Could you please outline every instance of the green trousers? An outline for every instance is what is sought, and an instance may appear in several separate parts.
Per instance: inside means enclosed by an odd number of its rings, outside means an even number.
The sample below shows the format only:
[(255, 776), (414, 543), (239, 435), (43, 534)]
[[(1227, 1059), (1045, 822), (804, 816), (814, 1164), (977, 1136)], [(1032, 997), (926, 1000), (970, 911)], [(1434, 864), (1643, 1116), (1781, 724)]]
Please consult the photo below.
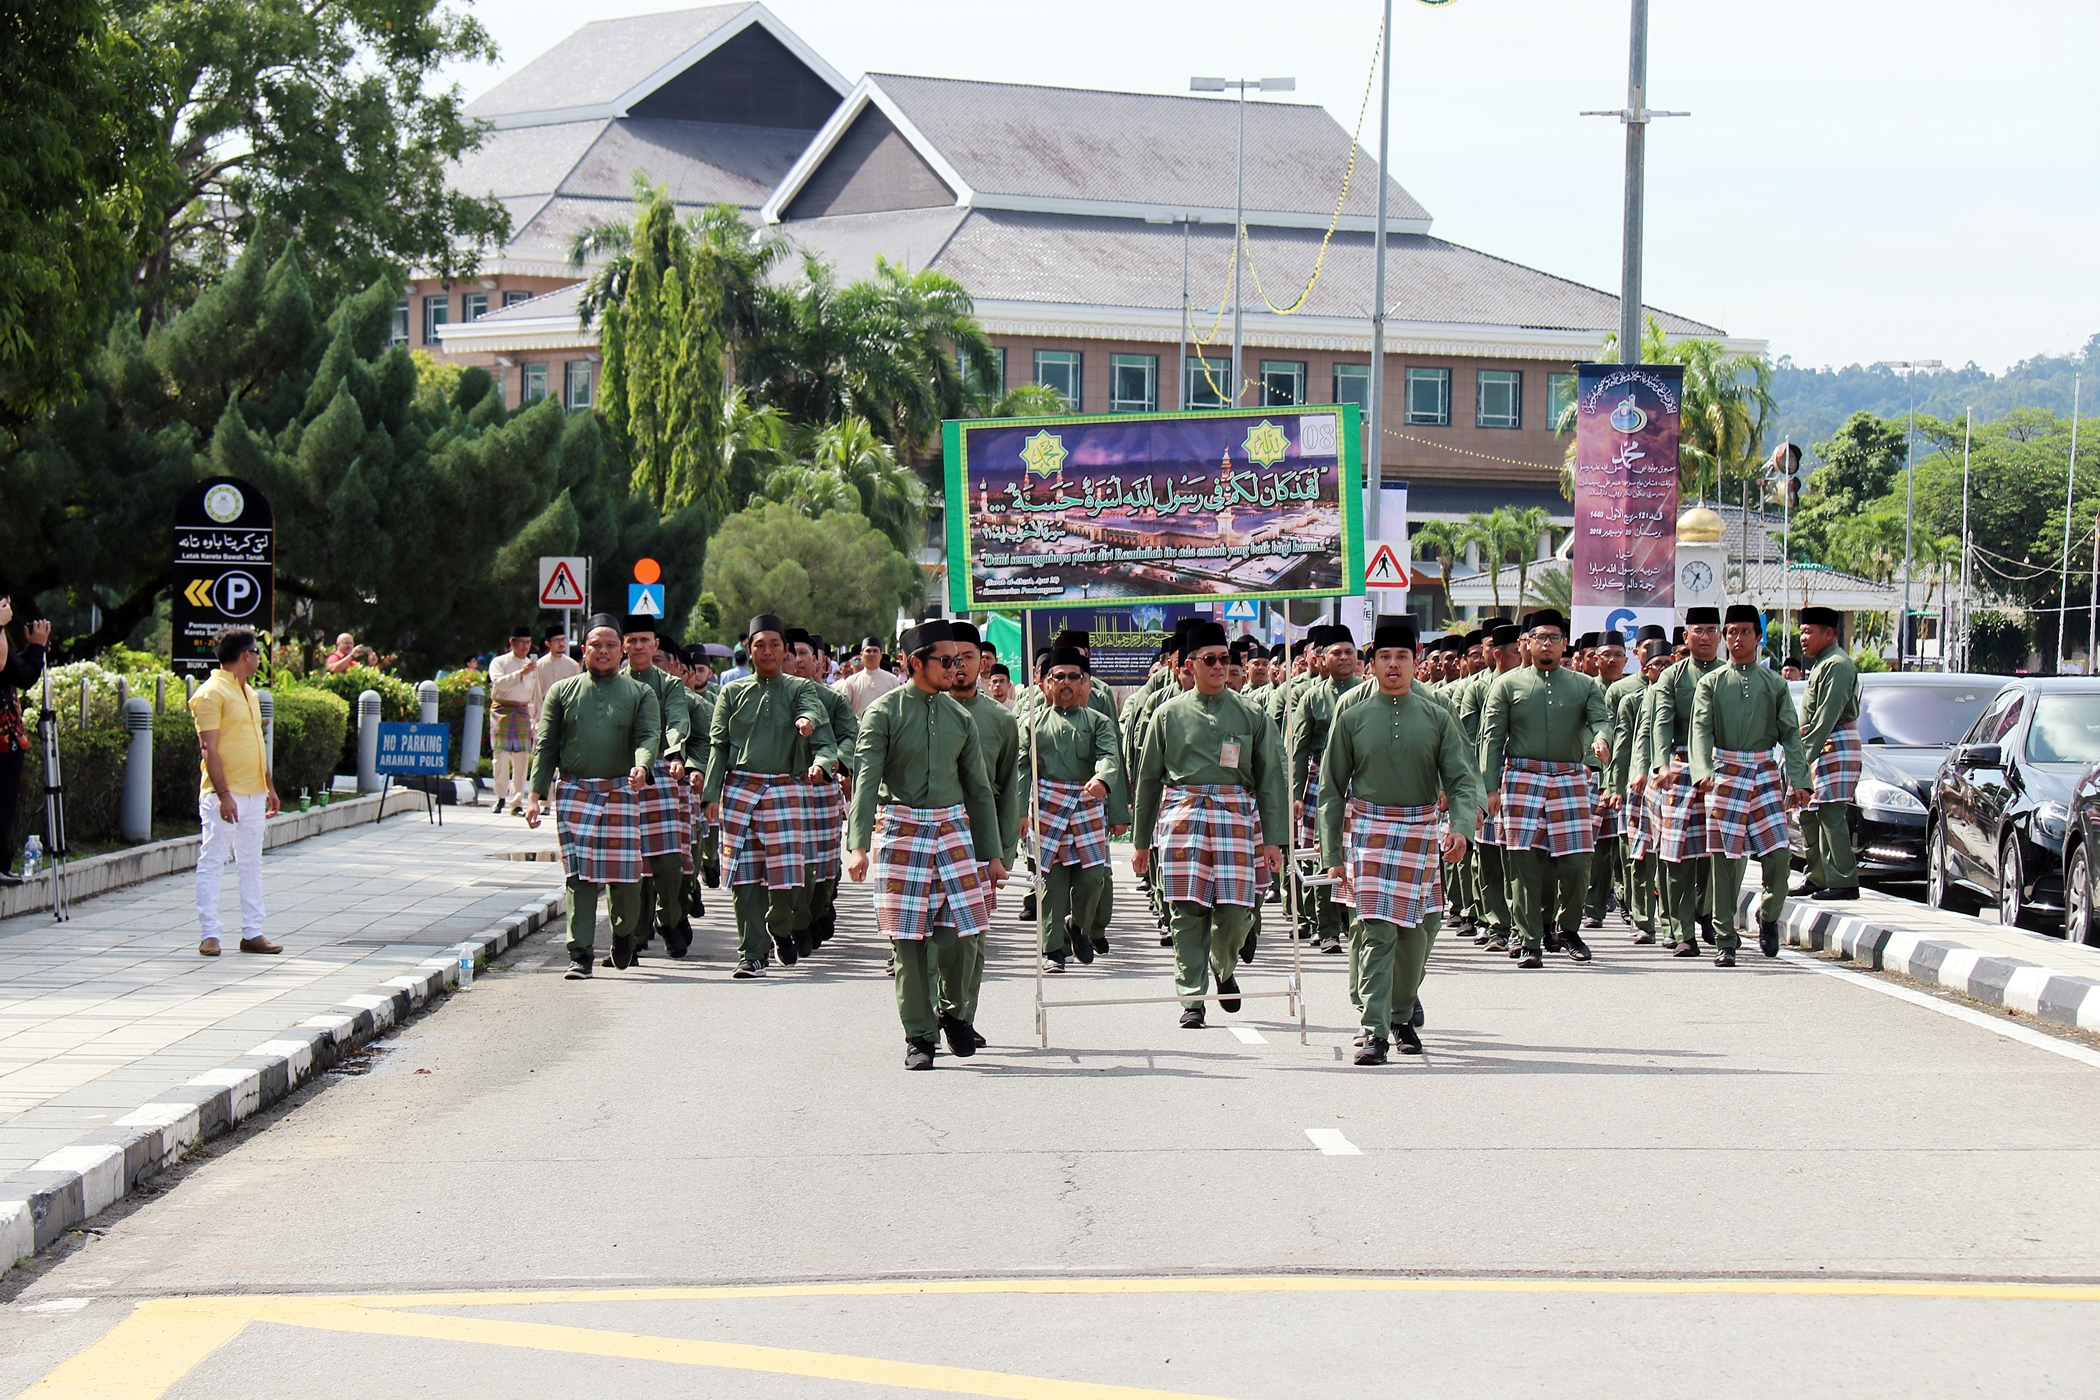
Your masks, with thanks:
[(936, 999), (939, 1012), (974, 1025), (985, 966), (985, 937), (981, 935), (963, 937), (945, 929), (951, 942), (942, 949), (938, 961)]
[[(961, 938), (953, 927), (937, 926), (929, 938), (892, 940), (895, 968), (895, 995), (900, 1018), (906, 1037), (932, 1039), (937, 1033), (944, 986), (965, 980), (964, 964), (983, 940), (979, 937)], [(981, 975), (981, 958), (977, 965)]]
[(1476, 919), (1476, 895), (1473, 864), (1469, 854), (1468, 858), (1443, 864), (1442, 875), (1447, 911), (1453, 920)]
[(1104, 934), (1113, 919), (1114, 905), (1113, 863), (1105, 868), (1107, 872), (1100, 893), (1089, 916), (1082, 918), (1081, 925), (1092, 937)]
[(1208, 978), (1213, 972), (1220, 982), (1234, 975), (1238, 954), (1251, 924), (1253, 910), (1247, 906), (1224, 904), (1208, 907), (1183, 900), (1170, 904), (1176, 968), (1176, 992), (1186, 1010), (1202, 1007), (1202, 1001), (1186, 999), (1200, 997), (1208, 990)]
[(1512, 921), (1526, 948), (1540, 947), (1548, 923), (1556, 923), (1561, 931), (1577, 931), (1592, 856), (1586, 851), (1556, 858), (1539, 849), (1502, 850), (1502, 860), (1508, 875)]
[(647, 863), (649, 872), (639, 883), (643, 913), (645, 917), (653, 908), (658, 927), (673, 927), (688, 916), (682, 904), (684, 884), (683, 857), (675, 852), (650, 859)]
[(589, 961), (593, 958), (598, 904), (601, 890), (609, 890), (609, 913), (613, 939), (635, 940), (646, 928), (646, 911), (640, 883), (621, 883), (608, 886), (582, 880), (571, 874), (565, 881), (568, 913), (568, 935), (567, 950), (571, 961)]
[(1711, 857), (1698, 857), (1679, 863), (1661, 863), (1662, 908), (1659, 912), (1659, 933), (1666, 935), (1671, 943), (1698, 942), (1697, 919), (1711, 915)]
[(1402, 927), (1380, 920), (1359, 920), (1352, 932), (1352, 939), (1360, 948), (1360, 1023), (1367, 1036), (1390, 1040), (1392, 1024), (1411, 1018), (1436, 932), (1439, 916), (1432, 916), (1417, 927)]
[[(1711, 856), (1712, 903), (1717, 946), (1725, 949), (1739, 946), (1736, 913), (1749, 859)], [(1786, 848), (1760, 858), (1763, 887), (1757, 912), (1758, 922), (1776, 922), (1782, 917), (1790, 868), (1790, 855)]]
[(1099, 920), (1098, 907), (1108, 896), (1112, 883), (1112, 866), (1054, 865), (1041, 872), (1042, 896), (1038, 903), (1038, 921), (1040, 948), (1045, 953), (1069, 951), (1065, 923), (1068, 914), (1074, 919), (1082, 935), (1090, 937), (1093, 931), (1106, 926), (1105, 920)]
[(1475, 843), (1473, 849), (1477, 854), (1475, 875), (1476, 887), (1476, 918), (1493, 933), (1505, 935), (1511, 931), (1511, 913), (1505, 869), (1505, 852), (1499, 845)]
[(1607, 895), (1616, 889), (1620, 894), (1622, 907), (1626, 906), (1624, 883), (1623, 838), (1614, 836), (1598, 840), (1591, 865), (1584, 911), (1586, 917), (1602, 920), (1607, 910)]
[(838, 883), (836, 876), (807, 882), (795, 894), (795, 910), (792, 926), (796, 934), (804, 933), (834, 908)]
[(1657, 886), (1659, 875), (1659, 859), (1652, 850), (1637, 861), (1628, 860), (1631, 909), (1636, 926), (1645, 933), (1658, 932), (1658, 908), (1660, 901)]
[(1849, 803), (1827, 803), (1806, 809), (1801, 816), (1808, 859), (1807, 870), (1809, 880), (1821, 889), (1857, 889), (1859, 882), (1848, 819)]
[(799, 890), (774, 891), (756, 882), (733, 886), (740, 960), (760, 961), (767, 957), (776, 942), (792, 940)]

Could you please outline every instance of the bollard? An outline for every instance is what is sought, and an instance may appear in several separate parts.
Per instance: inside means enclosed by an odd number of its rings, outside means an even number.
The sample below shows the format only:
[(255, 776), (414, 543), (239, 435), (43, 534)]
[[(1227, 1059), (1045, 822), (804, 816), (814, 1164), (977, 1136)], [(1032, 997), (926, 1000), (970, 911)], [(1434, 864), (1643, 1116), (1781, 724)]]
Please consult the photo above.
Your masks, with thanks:
[(78, 727), (82, 730), (87, 729), (89, 722), (90, 698), (90, 681), (84, 677), (80, 684)]
[(381, 699), (377, 691), (367, 690), (359, 694), (357, 706), (358, 739), (357, 748), (357, 789), (359, 793), (379, 791), (380, 785), (377, 764)]
[(183, 679), (185, 694), (185, 708), (194, 698), (197, 682), (194, 675), (186, 675)]
[(478, 774), (484, 717), (485, 692), (479, 685), (468, 689), (463, 719), (463, 728), (457, 772), (478, 787)]
[(418, 695), (420, 707), (420, 722), (426, 724), (436, 723), (438, 719), (439, 691), (437, 684), (433, 681), (424, 681), (418, 685)]
[(150, 841), (152, 833), (153, 716), (149, 703), (142, 697), (128, 697), (122, 706), (122, 721), (129, 734), (127, 754), (122, 783), (120, 811), (120, 833), (126, 841), (136, 844)]
[(266, 756), (266, 771), (274, 775), (274, 699), (271, 691), (267, 689), (257, 689), (260, 714), (264, 733)]
[(116, 703), (121, 723), (127, 702), (130, 697), (130, 691), (127, 677), (119, 676), (117, 682)]
[(168, 675), (165, 671), (157, 675), (154, 708), (155, 714), (166, 714), (166, 692)]

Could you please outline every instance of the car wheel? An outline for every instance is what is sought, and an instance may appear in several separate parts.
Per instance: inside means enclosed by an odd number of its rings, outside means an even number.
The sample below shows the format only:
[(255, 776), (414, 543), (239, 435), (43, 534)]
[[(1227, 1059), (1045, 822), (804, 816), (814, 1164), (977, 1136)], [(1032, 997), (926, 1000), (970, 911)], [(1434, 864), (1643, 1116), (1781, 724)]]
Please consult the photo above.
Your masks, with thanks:
[(2040, 919), (2024, 901), (2024, 863), (2020, 851), (2020, 839), (2017, 832), (2007, 834), (2002, 844), (1998, 864), (1998, 894), (1997, 903), (2000, 925), (2006, 927), (2038, 928)]
[(1957, 884), (1949, 872), (1949, 861), (1943, 824), (1935, 822), (1930, 829), (1927, 846), (1927, 901), (1933, 907), (1954, 912), (1974, 914), (1978, 902)]
[(2067, 941), (2082, 945), (2091, 942), (2092, 923), (2091, 860), (2086, 846), (2081, 844), (2073, 849), (2065, 874), (2065, 934)]

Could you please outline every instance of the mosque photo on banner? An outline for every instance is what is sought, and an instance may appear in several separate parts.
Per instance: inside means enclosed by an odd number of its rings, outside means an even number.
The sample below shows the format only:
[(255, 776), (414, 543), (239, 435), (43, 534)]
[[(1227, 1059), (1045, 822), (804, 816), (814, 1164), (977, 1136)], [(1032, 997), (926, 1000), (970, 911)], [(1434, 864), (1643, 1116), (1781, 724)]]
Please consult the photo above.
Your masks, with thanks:
[(949, 422), (944, 428), (950, 599), (957, 611), (1207, 601), (1227, 597), (1279, 599), (1361, 593), (1363, 568), (1358, 407), (1349, 405)]

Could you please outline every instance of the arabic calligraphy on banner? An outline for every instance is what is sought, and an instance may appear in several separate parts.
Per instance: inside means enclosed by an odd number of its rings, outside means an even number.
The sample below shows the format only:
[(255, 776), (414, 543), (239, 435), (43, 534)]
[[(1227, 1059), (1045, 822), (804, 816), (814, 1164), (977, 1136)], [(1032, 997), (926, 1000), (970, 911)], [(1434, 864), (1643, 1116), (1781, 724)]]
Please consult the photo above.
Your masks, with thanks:
[(1681, 366), (1586, 364), (1578, 366), (1575, 495), (1576, 538), (1572, 549), (1573, 626), (1579, 631), (1626, 627), (1636, 622), (1658, 621), (1667, 625), (1674, 616), (1675, 558), (1682, 370)]
[(1110, 600), (1122, 604), (1228, 597), (1273, 598), (1330, 596), (1362, 591), (1363, 549), (1357, 489), (1341, 490), (1341, 481), (1359, 482), (1357, 407), (1342, 405), (1171, 414), (950, 422), (944, 426), (951, 605), (959, 610), (1049, 607)]

